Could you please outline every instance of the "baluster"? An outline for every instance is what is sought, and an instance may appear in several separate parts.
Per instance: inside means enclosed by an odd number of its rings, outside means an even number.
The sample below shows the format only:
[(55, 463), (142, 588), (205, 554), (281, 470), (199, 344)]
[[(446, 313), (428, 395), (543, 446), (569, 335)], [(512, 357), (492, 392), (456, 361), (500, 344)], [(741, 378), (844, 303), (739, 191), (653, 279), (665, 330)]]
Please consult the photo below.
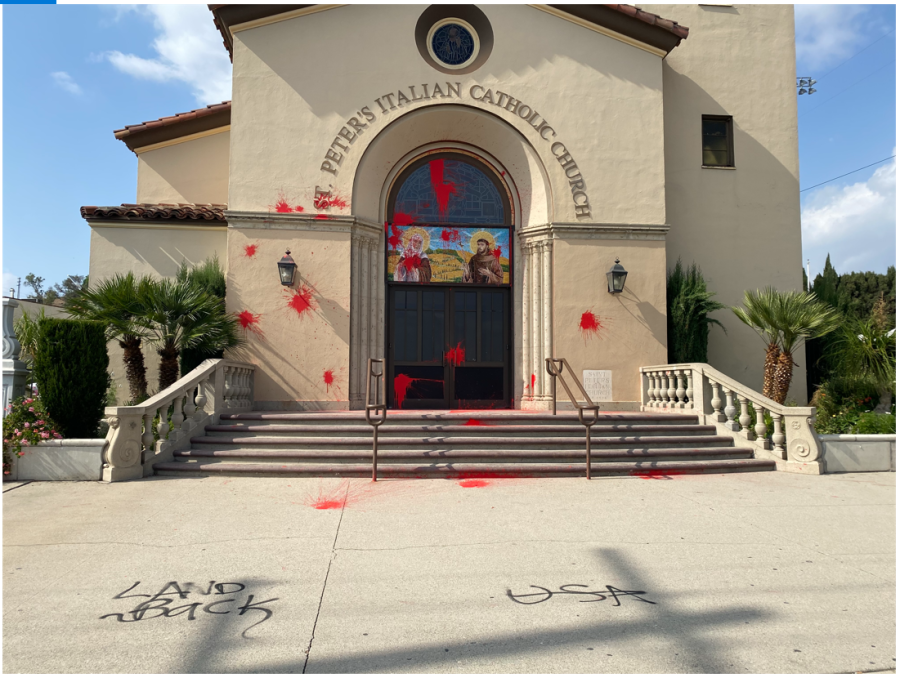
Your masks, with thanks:
[(694, 399), (693, 382), (693, 370), (687, 370), (686, 373), (687, 382), (687, 386), (685, 394), (687, 399), (687, 408), (691, 410), (695, 409)]
[(654, 373), (656, 386), (656, 408), (663, 408), (665, 399), (664, 395), (663, 384), (663, 373), (658, 371)]
[(185, 418), (182, 412), (182, 396), (180, 395), (173, 400), (174, 406), (172, 421), (172, 430), (178, 431), (181, 429)]
[(753, 404), (756, 415), (756, 423), (754, 427), (754, 431), (758, 440), (767, 440), (767, 427), (764, 419), (765, 409), (760, 405), (754, 402)]
[(200, 384), (194, 401), (197, 408), (198, 415), (204, 411), (204, 408), (207, 402), (207, 397), (205, 394), (206, 390), (210, 387), (210, 380), (208, 378), (203, 380)]
[(723, 387), (726, 400), (726, 406), (724, 409), (724, 413), (727, 421), (733, 422), (735, 417), (736, 411), (734, 404), (734, 392), (727, 388)]
[(224, 380), (223, 397), (227, 407), (231, 399), (233, 391), (233, 377), (232, 372), (233, 368), (225, 365), (224, 372)]
[(748, 399), (738, 394), (738, 398), (741, 410), (739, 420), (741, 427), (741, 432), (748, 440), (751, 439), (751, 435), (749, 427), (751, 420), (748, 409)]
[(168, 418), (168, 404), (162, 406), (156, 411), (159, 416), (159, 422), (157, 428), (158, 437), (160, 441), (166, 440), (169, 429)]
[(686, 391), (684, 387), (684, 379), (682, 370), (676, 370), (675, 373), (677, 380), (676, 396), (677, 402), (677, 407), (682, 410), (685, 406), (685, 397)]
[(153, 454), (154, 442), (155, 442), (152, 427), (154, 414), (151, 410), (143, 415), (144, 429), (141, 439), (145, 450)]
[(668, 379), (668, 388), (667, 392), (668, 400), (667, 407), (671, 409), (675, 407), (675, 398), (676, 392), (674, 375), (672, 371), (667, 371), (666, 375)]
[(646, 372), (647, 382), (647, 392), (648, 400), (647, 407), (650, 408), (656, 407), (655, 406), (654, 383), (653, 372)]
[(786, 437), (782, 431), (782, 415), (775, 412), (770, 412), (773, 420), (774, 430), (772, 437), (772, 441), (774, 450), (782, 459), (786, 459), (785, 449), (784, 445)]
[(186, 390), (185, 397), (184, 412), (188, 420), (193, 420), (197, 407), (193, 395), (194, 389), (193, 387)]
[(241, 368), (241, 377), (242, 389), (241, 396), (242, 406), (246, 407), (249, 402), (250, 387), (249, 386), (249, 368)]
[(716, 421), (721, 422), (725, 421), (725, 418), (721, 411), (722, 401), (719, 395), (719, 384), (711, 379), (709, 382), (712, 388), (712, 397), (710, 403), (713, 409), (713, 416)]

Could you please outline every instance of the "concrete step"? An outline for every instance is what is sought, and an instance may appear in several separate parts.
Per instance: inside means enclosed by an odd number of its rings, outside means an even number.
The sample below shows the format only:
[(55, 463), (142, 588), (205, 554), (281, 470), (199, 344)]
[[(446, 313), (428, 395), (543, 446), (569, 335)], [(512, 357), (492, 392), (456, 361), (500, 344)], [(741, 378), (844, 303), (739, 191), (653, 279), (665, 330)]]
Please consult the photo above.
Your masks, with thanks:
[[(534, 437), (575, 436), (584, 439), (585, 429), (581, 424), (551, 425), (511, 424), (503, 423), (487, 425), (479, 420), (478, 424), (464, 425), (448, 424), (408, 425), (386, 423), (379, 428), (379, 437), (428, 437), (438, 435), (447, 435), (473, 437), (493, 436), (514, 437)], [(259, 425), (248, 423), (211, 425), (205, 427), (206, 437), (310, 437), (332, 435), (339, 437), (357, 437), (371, 439), (373, 431), (371, 426), (352, 424), (289, 425), (279, 424)], [(715, 426), (683, 424), (679, 425), (613, 424), (609, 425), (596, 425), (591, 428), (592, 439), (605, 436), (639, 435), (643, 436), (688, 435), (715, 435)]]
[[(394, 437), (379, 435), (378, 450), (405, 449), (416, 448), (429, 451), (450, 450), (459, 448), (542, 449), (550, 448), (583, 449), (585, 444), (585, 436), (564, 436), (532, 438), (494, 436), (464, 436)], [(226, 449), (229, 445), (252, 449), (291, 450), (314, 449), (344, 449), (371, 450), (372, 438), (350, 437), (264, 437), (260, 436), (244, 437), (219, 435), (215, 436), (199, 436), (191, 438), (192, 449)], [(591, 437), (592, 448), (630, 448), (731, 446), (734, 440), (727, 436), (703, 435), (699, 436), (629, 436)]]
[[(455, 424), (463, 425), (470, 421), (491, 424), (558, 425), (572, 423), (579, 425), (576, 412), (561, 411), (556, 415), (546, 411), (496, 410), (472, 410), (406, 411), (388, 410), (385, 426), (396, 424)], [(353, 425), (366, 425), (363, 411), (338, 411), (334, 412), (256, 412), (227, 414), (220, 417), (220, 424), (252, 423), (256, 425)], [(693, 414), (658, 412), (600, 412), (598, 425), (629, 424), (698, 424), (698, 417)]]
[[(401, 450), (379, 451), (379, 463), (416, 464), (441, 462), (450, 463), (551, 463), (555, 462), (584, 463), (585, 450), (453, 450), (441, 452), (429, 452), (417, 450)], [(237, 449), (196, 449), (174, 453), (174, 459), (187, 462), (271, 463), (275, 464), (294, 463), (314, 463), (347, 464), (371, 462), (371, 451), (337, 450), (304, 450), (300, 451)], [(704, 448), (662, 448), (646, 450), (612, 449), (592, 450), (592, 461), (596, 463), (609, 461), (739, 459), (753, 458), (753, 450), (748, 448), (722, 447)]]
[[(493, 463), (478, 464), (468, 463), (436, 463), (424, 465), (379, 463), (378, 478), (446, 478), (450, 479), (495, 478), (580, 477), (585, 476), (585, 464), (555, 463), (537, 464)], [(371, 464), (317, 464), (287, 463), (283, 465), (247, 463), (201, 463), (167, 462), (153, 465), (158, 475), (191, 476), (248, 476), (281, 477), (301, 476), (318, 477), (332, 476), (345, 477), (371, 477)], [(738, 460), (625, 462), (619, 463), (591, 463), (591, 473), (595, 478), (605, 476), (672, 477), (677, 475), (775, 470), (775, 461), (751, 459)]]

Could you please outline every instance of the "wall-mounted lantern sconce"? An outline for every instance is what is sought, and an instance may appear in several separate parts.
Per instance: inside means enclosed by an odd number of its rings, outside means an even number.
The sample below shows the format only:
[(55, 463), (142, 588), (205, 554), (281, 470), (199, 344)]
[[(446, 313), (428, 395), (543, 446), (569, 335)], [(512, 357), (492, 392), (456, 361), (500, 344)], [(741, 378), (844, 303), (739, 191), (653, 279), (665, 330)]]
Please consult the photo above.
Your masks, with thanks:
[(282, 286), (290, 286), (293, 281), (296, 265), (290, 254), (289, 248), (285, 253), (284, 257), (278, 262), (278, 270)]
[(615, 294), (623, 292), (627, 275), (627, 271), (620, 265), (618, 257), (616, 258), (615, 263), (606, 274), (608, 282), (608, 292)]

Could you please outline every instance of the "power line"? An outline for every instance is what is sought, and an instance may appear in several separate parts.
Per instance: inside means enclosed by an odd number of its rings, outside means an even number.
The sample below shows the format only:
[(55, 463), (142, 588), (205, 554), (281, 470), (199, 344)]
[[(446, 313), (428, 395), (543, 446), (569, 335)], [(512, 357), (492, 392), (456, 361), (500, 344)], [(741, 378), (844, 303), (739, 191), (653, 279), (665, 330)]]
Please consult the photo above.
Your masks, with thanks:
[(857, 169), (847, 173), (820, 183), (802, 190), (801, 189), (800, 193), (804, 192), (838, 179), (845, 177), (862, 170), (867, 168), (897, 157), (893, 155), (889, 157), (878, 161), (869, 165)]
[(873, 76), (891, 64), (895, 63), (896, 59), (895, 58), (864, 78), (831, 97), (812, 109), (803, 113), (800, 117), (807, 115), (837, 97)]
[(844, 61), (840, 64), (824, 75), (819, 77), (820, 81), (854, 58), (869, 48), (894, 32), (894, 29), (892, 29), (874, 41), (858, 52)]

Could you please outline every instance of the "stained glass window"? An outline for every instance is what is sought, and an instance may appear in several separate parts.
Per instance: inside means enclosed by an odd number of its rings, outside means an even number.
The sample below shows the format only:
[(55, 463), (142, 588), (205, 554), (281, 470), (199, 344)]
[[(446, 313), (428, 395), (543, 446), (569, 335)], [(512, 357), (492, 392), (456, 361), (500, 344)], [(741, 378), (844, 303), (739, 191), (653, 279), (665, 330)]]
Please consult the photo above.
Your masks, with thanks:
[(501, 225), (509, 223), (505, 214), (504, 201), (497, 187), (486, 174), (476, 167), (463, 161), (441, 158), (425, 163), (410, 174), (399, 189), (394, 205), (394, 221), (399, 222), (401, 213), (411, 222), (418, 223), (484, 224)]
[(474, 53), (475, 45), (474, 38), (467, 28), (457, 23), (448, 23), (437, 29), (432, 37), (431, 46), (436, 57), (445, 64), (452, 66), (458, 66), (466, 62)]

